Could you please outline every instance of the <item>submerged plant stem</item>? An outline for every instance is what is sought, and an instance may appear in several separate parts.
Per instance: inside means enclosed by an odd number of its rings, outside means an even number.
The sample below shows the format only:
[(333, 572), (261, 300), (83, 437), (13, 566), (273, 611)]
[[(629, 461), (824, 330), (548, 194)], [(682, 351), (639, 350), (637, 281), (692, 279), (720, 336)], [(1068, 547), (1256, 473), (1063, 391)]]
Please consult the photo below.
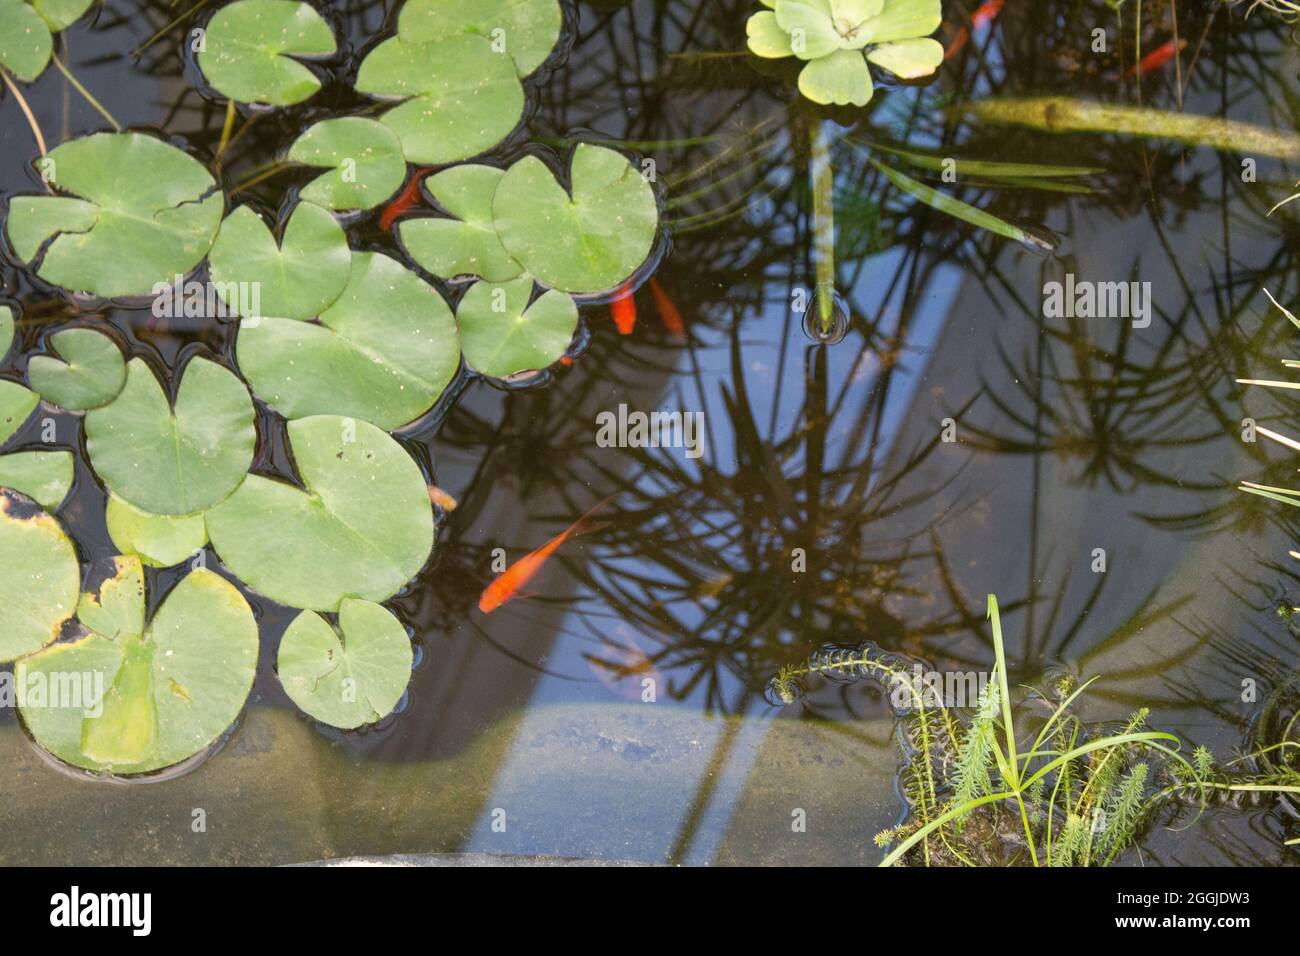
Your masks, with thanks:
[(24, 114), (31, 129), (42, 156), (48, 155), (47, 145), (38, 123), (26, 99), (18, 87), (11, 78), (7, 70), (0, 68), (0, 75)]
[(810, 173), (812, 180), (813, 212), (813, 253), (816, 281), (816, 293), (819, 324), (823, 334), (830, 335), (834, 319), (835, 247), (834, 176), (829, 147), (823, 129), (814, 125), (810, 135), (811, 152)]
[(106, 119), (116, 132), (122, 132), (122, 127), (114, 117), (107, 110), (71, 72), (63, 63), (56, 54), (51, 54), (51, 60), (68, 81), (97, 112)]

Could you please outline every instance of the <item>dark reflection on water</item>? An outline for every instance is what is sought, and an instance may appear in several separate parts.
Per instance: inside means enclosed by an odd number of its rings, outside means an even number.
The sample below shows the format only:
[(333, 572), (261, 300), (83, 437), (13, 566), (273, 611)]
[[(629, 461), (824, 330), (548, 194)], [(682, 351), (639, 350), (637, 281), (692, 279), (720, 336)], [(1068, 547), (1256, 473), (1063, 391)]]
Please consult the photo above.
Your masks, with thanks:
[[(194, 800), (230, 801), (241, 836), (202, 844), (160, 837), (139, 850), (151, 858), (297, 860), (326, 856), (458, 849), (662, 860), (875, 862), (871, 834), (897, 821), (890, 707), (870, 684), (816, 686), (802, 703), (776, 712), (762, 696), (769, 677), (827, 643), (872, 643), (943, 668), (987, 670), (992, 660), (984, 595), (999, 594), (1016, 680), (1099, 674), (1084, 715), (1109, 720), (1150, 705), (1153, 724), (1226, 756), (1248, 746), (1263, 698), (1295, 669), (1298, 643), (1274, 609), (1300, 592), (1287, 551), (1296, 529), (1280, 505), (1234, 492), (1238, 479), (1287, 485), (1294, 466), (1271, 449), (1239, 440), (1244, 416), (1286, 432), (1293, 402), (1232, 385), (1235, 378), (1272, 376), (1292, 337), (1258, 290), (1290, 300), (1297, 221), (1289, 209), (1264, 217), (1295, 177), (1278, 162), (1258, 158), (1258, 183), (1242, 182), (1242, 157), (1106, 135), (1056, 135), (960, 120), (960, 103), (985, 96), (1064, 95), (1177, 109), (1294, 130), (1295, 52), (1277, 21), (1180, 8), (1178, 26), (1199, 64), (1180, 80), (1171, 66), (1130, 78), (1132, 22), (1121, 38), (1104, 4), (1014, 2), (928, 85), (881, 86), (864, 112), (819, 111), (794, 98), (787, 66), (723, 53), (740, 49), (749, 1), (579, 3), (566, 49), (533, 89), (528, 125), (487, 157), (506, 163), (530, 142), (560, 150), (570, 137), (609, 138), (654, 161), (672, 228), (656, 282), (681, 313), (687, 338), (679, 340), (648, 285), (640, 288), (635, 332), (620, 337), (605, 306), (589, 305), (573, 363), (522, 389), (464, 378), (429, 416), (397, 435), (430, 479), (460, 501), (441, 521), (434, 561), (391, 603), (418, 645), (415, 674), (399, 712), (361, 733), (333, 732), (296, 714), (271, 670), (278, 639), (294, 613), (250, 594), (265, 644), (248, 715), (224, 751), (189, 776), (112, 805), (125, 826), (187, 814)], [(203, 98), (170, 33), (132, 60), (127, 56), (175, 14), (167, 4), (121, 1), (67, 32), (72, 67), (126, 126), (163, 129), (206, 161), (220, 138), (224, 104)], [(1098, 166), (1086, 192), (934, 184), (1060, 244), (1052, 255), (977, 232), (893, 190), (850, 140), (977, 159)], [(355, 67), (392, 10), (382, 3), (348, 2), (329, 6), (345, 48), (323, 66), (325, 90), (305, 106), (256, 116), (221, 170), (231, 200), (283, 218), (307, 173), (261, 174), (311, 120), (369, 105), (348, 89)], [(83, 314), (6, 263), (3, 288), (24, 307), (23, 355), (63, 322), (105, 322), (129, 352), (170, 370), (194, 351), (233, 365), (233, 326), (207, 321), (155, 322), (146, 310), (108, 307)], [(1267, 804), (1217, 809), (1185, 832), (1150, 834), (1146, 862), (1295, 862), (1291, 816)], [(807, 142), (821, 123), (835, 135), (836, 287), (851, 321), (835, 346), (810, 343), (795, 301), (817, 285)], [(600, 532), (574, 541), (531, 586), (538, 593), (484, 617), (475, 607), (498, 547), (518, 558), (609, 494)], [(1083, 280), (1151, 282), (1152, 322), (1043, 317), (1042, 286), (1070, 273)], [(679, 448), (599, 447), (596, 416), (620, 408), (704, 414), (702, 455)], [(81, 456), (74, 495), (60, 512), (87, 564), (109, 555), (101, 491)], [(52, 140), (98, 130), (103, 122), (50, 71), (29, 96)], [(21, 774), (58, 813), (74, 816), (96, 792), (42, 769)], [(280, 419), (262, 407), (256, 471), (292, 474)], [(35, 157), (25, 122), (5, 98), (0, 137), (7, 157)], [(374, 212), (348, 223), (356, 246), (402, 256)], [(1171, 6), (1148, 4), (1144, 50), (1171, 35)], [(34, 188), (13, 160), (0, 169), (6, 195)], [(817, 825), (792, 835), (791, 808), (810, 808)], [(43, 860), (39, 827), (13, 859)], [(1109, 29), (1111, 53), (1092, 54), (1093, 28)], [(74, 445), (75, 418), (58, 416), (58, 435)], [(153, 574), (155, 603), (179, 575)], [(1243, 701), (1242, 680), (1258, 682), (1260, 698)], [(40, 443), (31, 425), (13, 447)]]

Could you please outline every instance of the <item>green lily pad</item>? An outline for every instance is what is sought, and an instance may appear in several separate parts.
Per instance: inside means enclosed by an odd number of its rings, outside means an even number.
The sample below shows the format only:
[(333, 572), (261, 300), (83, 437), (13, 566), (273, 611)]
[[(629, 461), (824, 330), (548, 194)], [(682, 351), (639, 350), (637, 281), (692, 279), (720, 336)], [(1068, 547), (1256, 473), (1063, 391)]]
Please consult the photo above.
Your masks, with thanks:
[(11, 452), (0, 456), (0, 487), (8, 488), (28, 496), (49, 511), (54, 511), (62, 504), (71, 489), (74, 477), (74, 460), (71, 452), (63, 450), (40, 451), (40, 450)]
[(244, 317), (272, 316), (291, 319), (308, 319), (318, 315), (337, 298), (347, 284), (352, 256), (345, 232), (329, 211), (312, 203), (302, 202), (296, 206), (286, 225), (280, 244), (259, 215), (246, 206), (239, 207), (225, 220), (210, 253), (211, 281), (230, 307), (238, 308), (241, 287), (256, 291), (257, 315)]
[(468, 164), (447, 169), (426, 178), (425, 184), (438, 203), (456, 219), (424, 217), (406, 220), (398, 225), (399, 237), (413, 259), (432, 274), (444, 278), (473, 275), (492, 282), (501, 282), (518, 277), (524, 269), (504, 250), (493, 223), (491, 202), (505, 171), (491, 166)]
[(42, 398), (67, 410), (80, 411), (102, 406), (113, 400), (121, 390), (126, 378), (126, 365), (118, 346), (107, 336), (88, 328), (73, 328), (60, 331), (51, 336), (50, 343), (56, 355), (35, 355), (28, 362), (28, 380)]
[(6, 380), (0, 380), (0, 443), (8, 441), (28, 419), (40, 400), (35, 393), (16, 383)]
[(491, 42), (473, 34), (430, 43), (410, 43), (398, 35), (378, 45), (361, 64), (356, 85), (357, 90), (370, 96), (400, 98), (405, 101), (384, 113), (380, 121), (398, 136), (407, 161), (428, 165), (450, 163), (480, 155), (503, 140), (520, 124), (526, 99), (512, 59), (493, 51)]
[(355, 253), (349, 285), (315, 324), (273, 317), (241, 325), (237, 341), (238, 366), (259, 397), (289, 419), (330, 413), (360, 418), (386, 429), (401, 427), (428, 411), (453, 379), (459, 364), (457, 333), (451, 310), (436, 290), (393, 259), (374, 253)]
[(565, 293), (550, 290), (530, 304), (534, 286), (532, 278), (526, 276), (503, 284), (479, 283), (468, 290), (458, 307), (457, 317), (465, 359), (470, 366), (485, 375), (504, 378), (525, 370), (545, 368), (559, 359), (570, 347), (578, 322), (578, 309), (572, 298)]
[[(177, 516), (151, 514), (136, 508), (117, 496), (110, 493), (106, 509), (107, 528), (114, 544), (122, 554), (138, 556), (144, 564), (156, 567), (171, 567), (195, 555), (207, 542), (206, 523), (202, 514)], [(0, 470), (4, 462), (0, 458)]]
[(94, 771), (132, 774), (152, 772), (181, 762), (212, 745), (235, 722), (251, 690), (259, 647), (257, 624), (247, 603), (235, 587), (210, 570), (192, 571), (168, 594), (148, 625), (144, 627), (145, 589), (141, 563), (133, 556), (116, 558), (116, 574), (101, 585), (97, 594), (84, 594), (77, 610), (80, 623), (91, 633), (77, 640), (54, 644), (24, 662), (26, 679), (45, 674), (48, 686), (55, 687), (60, 675), (103, 675), (102, 696), (83, 694), (81, 700), (49, 699), (35, 704), (30, 698), (19, 707), (25, 724), (40, 747), (69, 764)]
[(636, 272), (650, 254), (657, 230), (658, 208), (650, 185), (624, 156), (608, 148), (579, 144), (571, 163), (571, 195), (538, 157), (525, 157), (506, 171), (493, 198), (493, 213), (496, 230), (506, 250), (544, 285), (570, 293), (596, 293), (613, 289)]
[(55, 519), (10, 491), (0, 489), (0, 661), (10, 661), (34, 652), (54, 641), (76, 608), (80, 579), (80, 568), (74, 546)]
[(12, 344), (15, 333), (15, 323), (13, 309), (7, 306), (0, 306), (0, 362), (6, 357)]
[(424, 476), (406, 451), (385, 432), (364, 421), (325, 414), (289, 422), (286, 431), (303, 488), (251, 474), (234, 494), (209, 512), (207, 522), (211, 543), (223, 562), (248, 586), (283, 605), (334, 612), (348, 596), (379, 602), (391, 597), (417, 574), (431, 555), (434, 537), (433, 516)]
[(497, 48), (510, 55), (520, 77), (527, 76), (543, 64), (554, 47), (563, 26), (563, 13), (558, 0), (409, 0), (402, 9), (398, 21), (399, 36), (410, 43), (429, 43), (464, 34), (474, 34), (496, 42)]
[(333, 33), (322, 17), (309, 4), (292, 0), (237, 0), (221, 9), (208, 23), (204, 49), (198, 53), (198, 63), (208, 82), (222, 94), (238, 102), (279, 106), (291, 105), (308, 99), (320, 89), (320, 81), (311, 70), (291, 57), (318, 57), (333, 54), (337, 48)]
[(65, 29), (81, 17), (91, 6), (94, 0), (32, 0), (32, 4), (37, 12), (46, 23), (51, 31), (58, 32)]
[(211, 175), (198, 161), (171, 145), (141, 133), (100, 133), (68, 142), (49, 152), (59, 191), (80, 196), (16, 196), (10, 201), (7, 229), (15, 253), (23, 263), (33, 264), (44, 247), (36, 274), (53, 285), (106, 297), (141, 295), (190, 271), (208, 252), (222, 217), (223, 200)]
[(286, 692), (298, 707), (317, 720), (338, 728), (351, 729), (380, 720), (396, 708), (409, 681), (413, 660), (412, 645), (405, 629), (393, 614), (376, 603), (346, 598), (340, 605), (337, 630), (312, 610), (303, 611), (286, 629), (277, 656), (277, 673)]
[(48, 25), (30, 5), (22, 0), (0, 0), (0, 65), (22, 80), (32, 82), (38, 78), (49, 62), (53, 47), (51, 32)]
[(149, 514), (180, 515), (200, 512), (228, 496), (242, 481), (251, 462), (256, 439), (253, 404), (243, 383), (226, 368), (196, 356), (184, 367), (174, 406), (145, 362), (137, 357), (128, 364), (126, 382), (116, 400), (87, 414), (85, 421), (88, 455), (97, 474), (113, 493)]
[(287, 158), (291, 162), (330, 169), (301, 189), (301, 199), (336, 211), (374, 208), (402, 188), (406, 172), (406, 164), (397, 135), (381, 123), (361, 117), (342, 117), (320, 121), (309, 128), (291, 146)]

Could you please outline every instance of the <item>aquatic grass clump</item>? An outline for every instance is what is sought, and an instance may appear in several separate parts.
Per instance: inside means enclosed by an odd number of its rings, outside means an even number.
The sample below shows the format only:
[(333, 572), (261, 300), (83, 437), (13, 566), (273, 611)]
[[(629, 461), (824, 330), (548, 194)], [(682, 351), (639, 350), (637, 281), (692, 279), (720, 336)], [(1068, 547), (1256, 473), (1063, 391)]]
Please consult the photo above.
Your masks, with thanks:
[(940, 43), (929, 36), (939, 28), (942, 18), (940, 0), (761, 0), (770, 9), (756, 13), (747, 21), (748, 48), (757, 56), (770, 59), (794, 57), (805, 62), (797, 81), (801, 95), (818, 104), (864, 106), (872, 99), (874, 88), (868, 62), (907, 80), (932, 75), (942, 62), (945, 53)]
[(813, 675), (834, 680), (875, 679), (888, 687), (891, 702), (901, 711), (900, 740), (905, 757), (900, 780), (910, 819), (876, 836), (878, 845), (891, 848), (881, 865), (967, 865), (1106, 866), (1116, 861), (1165, 807), (1204, 806), (1213, 796), (1271, 793), (1300, 793), (1300, 776), (1291, 765), (1273, 765), (1250, 775), (1231, 772), (1228, 768), (1271, 751), (1260, 750), (1219, 769), (1206, 748), (1197, 748), (1190, 761), (1179, 754), (1180, 741), (1172, 734), (1147, 728), (1148, 708), (1140, 708), (1114, 733), (1085, 725), (1070, 709), (1097, 676), (1079, 685), (1067, 677), (1034, 698), (1053, 706), (1026, 748), (1023, 715), (1018, 728), (1011, 698), (997, 600), (988, 596), (996, 663), (975, 708), (963, 715), (917, 683), (905, 662), (870, 645), (823, 650), (802, 665), (783, 668), (768, 688), (774, 702), (791, 703), (802, 695), (802, 682)]

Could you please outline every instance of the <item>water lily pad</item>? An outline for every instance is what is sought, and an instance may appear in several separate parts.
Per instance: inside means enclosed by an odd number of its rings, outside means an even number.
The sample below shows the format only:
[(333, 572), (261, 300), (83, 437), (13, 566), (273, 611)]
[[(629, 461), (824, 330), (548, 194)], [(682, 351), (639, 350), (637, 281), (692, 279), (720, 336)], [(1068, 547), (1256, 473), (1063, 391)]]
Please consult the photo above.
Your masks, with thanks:
[[(171, 567), (195, 555), (207, 542), (206, 523), (202, 514), (177, 516), (151, 514), (136, 508), (115, 495), (109, 494), (106, 512), (107, 528), (114, 544), (122, 554), (137, 555), (144, 564), (157, 567)], [(0, 471), (4, 460), (0, 459)]]
[(67, 410), (80, 411), (102, 406), (113, 400), (120, 392), (126, 377), (126, 364), (118, 347), (109, 337), (91, 329), (71, 327), (51, 335), (50, 344), (56, 354), (32, 356), (28, 364), (28, 380), (42, 398)]
[(313, 203), (303, 202), (296, 206), (286, 225), (280, 244), (259, 215), (245, 205), (238, 208), (225, 220), (210, 253), (211, 279), (229, 306), (238, 307), (241, 287), (256, 292), (257, 315), (306, 320), (316, 316), (338, 297), (348, 282), (352, 256), (345, 232), (329, 211)]
[(526, 276), (503, 284), (478, 283), (467, 292), (458, 307), (457, 317), (465, 359), (470, 366), (485, 375), (504, 378), (524, 370), (545, 368), (559, 359), (570, 347), (578, 322), (578, 309), (571, 296), (551, 289), (529, 304), (534, 288), (533, 278)]
[(501, 282), (518, 277), (524, 269), (505, 251), (493, 223), (491, 202), (505, 171), (491, 166), (468, 164), (450, 168), (428, 177), (424, 183), (438, 203), (456, 219), (424, 217), (406, 220), (398, 226), (399, 236), (408, 252), (417, 263), (436, 276), (450, 278), (462, 275), (474, 275), (492, 282)]
[(320, 89), (320, 81), (310, 69), (291, 57), (319, 57), (334, 53), (337, 47), (333, 33), (321, 16), (309, 4), (292, 0), (237, 0), (221, 9), (207, 25), (205, 47), (198, 55), (198, 63), (209, 83), (224, 95), (239, 102), (280, 106), (292, 105), (308, 99)]
[(359, 70), (356, 90), (372, 96), (402, 98), (404, 102), (387, 111), (380, 120), (399, 137), (407, 161), (423, 164), (443, 164), (471, 158), (495, 146), (514, 130), (522, 117), (526, 98), (512, 59), (493, 51), (491, 42), (473, 34), (430, 43), (411, 43), (398, 36), (381, 43), (366, 57)]
[(6, 357), (12, 344), (15, 333), (15, 323), (13, 311), (9, 306), (0, 306), (0, 362)]
[(432, 510), (423, 474), (403, 448), (386, 433), (365, 421), (328, 415), (291, 421), (287, 427), (290, 446), (303, 488), (251, 474), (237, 491), (207, 515), (209, 538), (222, 561), (248, 586), (283, 605), (334, 612), (348, 596), (379, 602), (391, 597), (419, 572), (431, 554), (434, 535)]
[(40, 252), (37, 275), (53, 285), (106, 297), (140, 295), (196, 266), (208, 252), (222, 217), (223, 200), (212, 177), (198, 161), (171, 145), (140, 133), (100, 133), (65, 143), (48, 153), (57, 173), (54, 183), (65, 196), (16, 196), (10, 201), (7, 229), (15, 253), (24, 263), (35, 264)]
[(360, 418), (386, 429), (398, 428), (428, 411), (454, 377), (460, 359), (457, 332), (450, 308), (435, 289), (392, 259), (375, 253), (356, 253), (347, 287), (316, 324), (269, 317), (240, 327), (237, 342), (238, 365), (257, 395), (289, 419), (321, 414), (337, 414)]
[(0, 487), (12, 489), (30, 497), (47, 510), (56, 510), (67, 497), (74, 479), (74, 460), (71, 452), (62, 450), (40, 451), (41, 450), (13, 452), (0, 456)]
[(304, 611), (286, 628), (277, 656), (277, 672), (282, 685), (296, 705), (311, 716), (336, 728), (351, 729), (378, 721), (395, 709), (409, 681), (413, 660), (412, 645), (404, 627), (393, 614), (378, 604), (349, 598), (340, 604), (337, 630), (312, 610)]
[(82, 16), (95, 0), (32, 0), (32, 4), (37, 12), (54, 33), (65, 29)]
[(0, 0), (0, 65), (7, 69), (20, 79), (30, 82), (38, 78), (48, 64), (53, 48), (53, 41), (49, 27), (32, 6), (22, 0)]
[(648, 257), (656, 235), (658, 219), (656, 200), (649, 184), (623, 155), (607, 148), (581, 143), (574, 153), (571, 166), (571, 192), (565, 189), (541, 160), (531, 156), (516, 162), (505, 174), (493, 198), (494, 225), (507, 251), (544, 285), (571, 293), (596, 293), (612, 289), (632, 275)]
[(74, 546), (55, 519), (11, 491), (0, 489), (0, 661), (10, 661), (36, 651), (58, 638), (63, 624), (74, 614), (80, 582), (80, 569)]
[(0, 380), (0, 444), (11, 438), (26, 421), (39, 402), (39, 398), (35, 393), (16, 383), (6, 380)]
[(227, 369), (197, 356), (185, 366), (173, 406), (149, 367), (138, 357), (128, 364), (126, 382), (119, 396), (108, 405), (87, 413), (85, 424), (88, 453), (95, 471), (112, 492), (143, 511), (164, 515), (192, 514), (204, 510), (229, 495), (243, 479), (252, 460), (256, 437), (252, 401), (243, 383)]
[(116, 558), (116, 574), (101, 585), (97, 594), (84, 594), (77, 610), (80, 623), (91, 632), (79, 640), (54, 644), (24, 662), (27, 678), (43, 673), (52, 687), (57, 675), (103, 675), (102, 697), (96, 699), (27, 701), (20, 708), (25, 725), (40, 746), (68, 764), (92, 770), (128, 774), (151, 772), (180, 762), (210, 747), (231, 725), (241, 712), (252, 685), (259, 646), (257, 624), (247, 603), (235, 587), (210, 570), (192, 571), (167, 595), (148, 626), (144, 627), (145, 589), (141, 564), (134, 556)]
[(377, 206), (401, 188), (406, 174), (406, 164), (397, 135), (380, 123), (363, 117), (342, 117), (321, 121), (308, 128), (291, 147), (287, 157), (289, 161), (330, 169), (303, 188), (301, 199), (335, 210), (369, 209)]
[(475, 34), (496, 42), (497, 48), (510, 55), (521, 77), (530, 74), (544, 63), (556, 43), (563, 26), (563, 13), (558, 0), (409, 0), (401, 10), (398, 23), (399, 35), (408, 42), (425, 43), (437, 41), (463, 34)]

